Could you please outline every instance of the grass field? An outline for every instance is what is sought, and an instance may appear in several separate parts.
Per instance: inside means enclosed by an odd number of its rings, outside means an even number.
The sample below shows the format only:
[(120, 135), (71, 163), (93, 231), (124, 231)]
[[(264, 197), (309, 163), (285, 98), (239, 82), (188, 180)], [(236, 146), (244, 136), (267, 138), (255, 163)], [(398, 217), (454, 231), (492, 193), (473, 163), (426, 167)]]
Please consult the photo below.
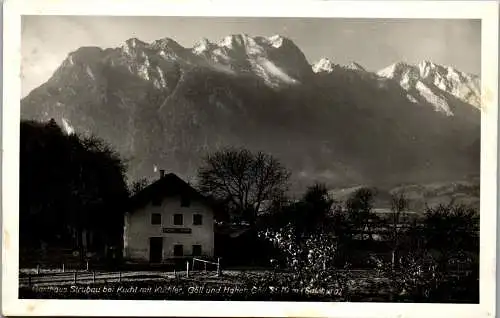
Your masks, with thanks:
[[(340, 287), (332, 285), (312, 288), (294, 288), (294, 272), (276, 272), (269, 270), (224, 270), (219, 277), (215, 271), (190, 271), (188, 276), (185, 271), (172, 272), (164, 271), (127, 271), (119, 272), (99, 271), (93, 272), (83, 271), (75, 272), (64, 273), (47, 270), (38, 274), (28, 274), (28, 269), (20, 272), (19, 285), (19, 298), (24, 299), (118, 299), (141, 300), (230, 300), (241, 301), (245, 300), (262, 301), (334, 301), (387, 302), (391, 301), (406, 302), (416, 302), (407, 295), (395, 295), (391, 290), (392, 278), (383, 275), (374, 270), (336, 270), (336, 275), (345, 282)], [(471, 296), (464, 296), (446, 302), (457, 302), (476, 303), (474, 292)], [(432, 302), (429, 298), (417, 302)]]
[[(287, 286), (290, 273), (276, 273), (282, 282), (276, 287), (262, 282), (272, 271), (255, 271), (225, 270), (220, 277), (214, 272), (207, 272), (201, 271), (191, 272), (187, 276), (185, 271), (179, 272), (148, 272), (144, 271), (116, 272), (78, 272), (75, 279), (75, 273), (56, 273), (47, 271), (43, 273), (28, 276), (24, 274), (20, 276), (19, 298), (103, 299), (139, 299), (200, 300), (252, 300), (311, 301), (346, 301), (345, 292), (335, 288), (317, 288), (294, 289)], [(386, 299), (382, 285), (387, 285), (387, 278), (376, 277), (368, 271), (353, 271), (350, 275), (351, 279), (349, 283), (352, 295), (360, 300)]]

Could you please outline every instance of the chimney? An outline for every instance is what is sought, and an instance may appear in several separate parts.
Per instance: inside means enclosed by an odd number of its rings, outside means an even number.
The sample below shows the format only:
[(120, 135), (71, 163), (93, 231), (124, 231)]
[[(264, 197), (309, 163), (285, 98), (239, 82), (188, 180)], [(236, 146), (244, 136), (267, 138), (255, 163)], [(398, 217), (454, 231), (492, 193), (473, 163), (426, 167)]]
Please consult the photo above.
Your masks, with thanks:
[(165, 170), (161, 169), (160, 170), (160, 179), (164, 177), (165, 175)]

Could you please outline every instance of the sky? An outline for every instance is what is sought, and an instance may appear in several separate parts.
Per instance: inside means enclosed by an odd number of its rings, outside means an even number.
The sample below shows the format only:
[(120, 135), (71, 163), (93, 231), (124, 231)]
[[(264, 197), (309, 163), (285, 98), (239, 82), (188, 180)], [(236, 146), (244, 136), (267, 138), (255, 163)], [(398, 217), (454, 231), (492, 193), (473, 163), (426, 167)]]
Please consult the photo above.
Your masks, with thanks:
[(186, 47), (192, 47), (199, 39), (204, 38), (215, 42), (230, 34), (246, 33), (252, 36), (269, 36), (277, 34), (290, 38), (303, 51), (309, 62), (313, 63), (323, 57), (328, 57), (333, 63), (344, 64), (354, 61), (360, 64), (370, 71), (377, 71), (393, 63), (400, 61), (415, 64), (426, 59), (438, 64), (449, 65), (463, 71), (480, 75), (481, 39), (481, 20), (365, 19), (316, 18), (271, 18), (163, 17), (58, 16), (57, 16), (22, 16), (21, 54), (22, 97), (33, 89), (46, 82), (69, 53), (83, 46), (116, 47), (129, 38), (135, 37), (148, 43), (168, 36)]

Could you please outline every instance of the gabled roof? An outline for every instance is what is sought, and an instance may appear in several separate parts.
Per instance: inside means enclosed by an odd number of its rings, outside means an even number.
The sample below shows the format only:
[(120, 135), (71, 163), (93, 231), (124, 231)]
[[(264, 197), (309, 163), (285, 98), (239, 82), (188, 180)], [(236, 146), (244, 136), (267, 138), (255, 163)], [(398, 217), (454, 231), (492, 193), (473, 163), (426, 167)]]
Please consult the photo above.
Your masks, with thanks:
[(183, 196), (193, 200), (198, 200), (203, 202), (208, 205), (210, 205), (210, 200), (195, 189), (183, 180), (173, 173), (169, 173), (146, 187), (133, 196), (129, 200), (129, 210), (132, 211), (145, 205), (157, 198), (163, 198), (173, 196)]

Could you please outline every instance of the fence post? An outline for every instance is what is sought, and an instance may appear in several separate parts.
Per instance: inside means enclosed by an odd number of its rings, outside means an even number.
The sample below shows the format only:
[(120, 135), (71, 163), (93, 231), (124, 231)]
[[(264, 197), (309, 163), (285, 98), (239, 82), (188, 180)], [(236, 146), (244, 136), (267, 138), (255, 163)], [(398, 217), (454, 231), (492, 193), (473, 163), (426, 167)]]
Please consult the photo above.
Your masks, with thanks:
[(119, 271), (119, 282), (121, 282), (121, 278), (122, 274), (121, 276), (121, 271)]
[(189, 261), (186, 261), (186, 277), (189, 277)]
[(95, 269), (93, 272), (93, 283), (95, 283)]
[(32, 288), (30, 287), (32, 286), (32, 282), (31, 279), (32, 281), (31, 275), (32, 274), (28, 272), (28, 287)]
[(74, 284), (76, 284), (77, 280), (77, 272), (75, 269), (74, 274)]
[(221, 273), (220, 268), (220, 257), (218, 257), (217, 260), (217, 276), (220, 276)]
[(89, 271), (89, 262), (87, 259), (86, 264), (86, 271)]
[(65, 265), (63, 262), (62, 267), (62, 272), (65, 273)]
[(177, 277), (176, 273), (176, 269), (174, 268), (173, 272), (174, 276), (175, 279)]
[(192, 263), (192, 268), (191, 268), (194, 272), (195, 264), (195, 258), (193, 258)]
[(206, 274), (207, 270), (207, 264), (208, 263), (204, 262), (204, 271)]
[(41, 265), (37, 264), (37, 268), (36, 273), (39, 274), (40, 274), (40, 266)]

